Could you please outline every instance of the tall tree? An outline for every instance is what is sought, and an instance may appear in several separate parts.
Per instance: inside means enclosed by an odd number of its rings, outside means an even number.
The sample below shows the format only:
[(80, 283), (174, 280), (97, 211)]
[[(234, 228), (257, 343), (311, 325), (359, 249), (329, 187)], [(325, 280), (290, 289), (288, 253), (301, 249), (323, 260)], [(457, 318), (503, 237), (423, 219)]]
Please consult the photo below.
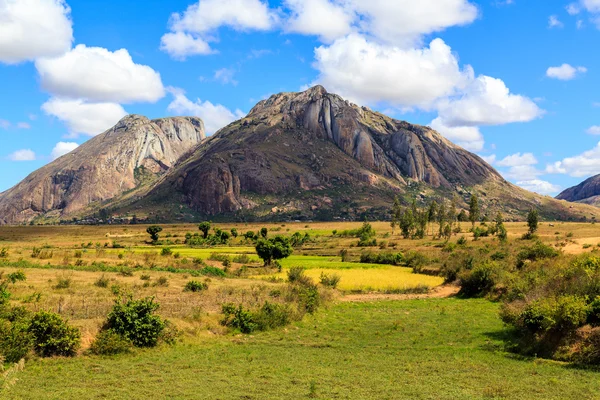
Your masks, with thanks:
[(396, 196), (393, 204), (391, 214), (392, 212), (392, 220), (391, 222), (392, 234), (393, 236), (396, 226), (400, 226), (400, 222), (402, 215), (402, 207), (399, 198)]
[(444, 232), (444, 227), (446, 223), (447, 215), (447, 210), (446, 205), (444, 201), (442, 201), (439, 207), (437, 218), (437, 222), (439, 223), (439, 236), (442, 237)]
[(479, 220), (480, 214), (480, 210), (477, 196), (474, 194), (472, 194), (470, 199), (469, 208), (469, 219), (472, 224), (472, 225), (474, 229), (475, 223)]
[(531, 209), (529, 213), (528, 214), (527, 221), (529, 230), (529, 234), (532, 235), (538, 230), (539, 218), (538, 211), (535, 209)]

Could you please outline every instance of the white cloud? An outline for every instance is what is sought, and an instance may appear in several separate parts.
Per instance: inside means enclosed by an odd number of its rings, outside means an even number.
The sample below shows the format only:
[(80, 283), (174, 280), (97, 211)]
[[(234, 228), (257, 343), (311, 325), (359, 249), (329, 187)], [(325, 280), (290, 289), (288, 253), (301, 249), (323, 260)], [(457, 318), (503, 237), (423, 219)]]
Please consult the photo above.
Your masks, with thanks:
[(515, 181), (534, 180), (539, 176), (545, 173), (532, 165), (517, 165), (510, 167), (508, 171), (502, 173), (506, 178)]
[(478, 8), (467, 0), (422, 0), (418, 1), (410, 0), (344, 0), (340, 2), (345, 4), (359, 15), (357, 24), (361, 31), (365, 32), (388, 44), (407, 46), (413, 46), (420, 43), (423, 35), (442, 31), (450, 27), (466, 25), (474, 21), (478, 16)]
[(548, 27), (551, 28), (560, 28), (564, 27), (564, 24), (560, 21), (556, 15), (551, 15), (549, 18), (548, 23)]
[(432, 128), (442, 134), (446, 138), (469, 151), (481, 151), (484, 146), (484, 140), (482, 135), (477, 127), (448, 127), (444, 125), (440, 118), (436, 118), (430, 125)]
[(17, 128), (20, 129), (30, 129), (31, 127), (32, 126), (28, 123), (24, 122), (20, 122), (18, 123), (17, 124)]
[(64, 0), (0, 0), (0, 63), (14, 64), (25, 61), (33, 60), (40, 57), (51, 57), (60, 55), (69, 50), (73, 39), (72, 22), (70, 18), (70, 9)]
[(600, 13), (600, 0), (581, 0), (581, 3), (584, 8), (588, 11), (594, 13)]
[(535, 192), (539, 194), (545, 195), (549, 195), (558, 193), (562, 188), (547, 181), (536, 179), (529, 180), (519, 181), (518, 180), (517, 185), (529, 191)]
[(495, 163), (497, 156), (494, 154), (492, 154), (488, 156), (484, 156), (480, 155), (480, 159), (481, 158), (489, 164), (491, 165)]
[(2, 119), (0, 119), (0, 128), (5, 129), (5, 130), (9, 128), (10, 128), (11, 124), (9, 121)]
[(482, 75), (470, 81), (469, 85), (465, 87), (461, 95), (455, 98), (441, 100), (438, 105), (439, 115), (445, 125), (450, 127), (492, 125), (499, 125), (517, 122), (527, 122), (535, 119), (543, 115), (543, 111), (529, 98), (511, 93), (502, 80)]
[(236, 72), (234, 69), (228, 68), (223, 68), (216, 71), (215, 70), (214, 79), (217, 81), (223, 84), (231, 84), (235, 87), (238, 83), (234, 78), (234, 76)]
[(161, 49), (176, 59), (184, 59), (188, 56), (202, 54), (209, 54), (213, 52), (208, 43), (216, 40), (216, 30), (224, 25), (238, 31), (258, 30), (262, 31), (271, 29), (277, 21), (277, 15), (274, 11), (269, 9), (268, 4), (259, 0), (201, 0), (189, 6), (185, 12), (172, 14), (170, 21), (170, 33), (165, 34), (161, 40)]
[(208, 101), (203, 102), (199, 99), (193, 101), (186, 97), (183, 90), (175, 88), (168, 89), (175, 99), (168, 105), (168, 110), (179, 115), (186, 115), (199, 117), (203, 120), (207, 134), (210, 135), (234, 121), (243, 117), (247, 115), (240, 110), (232, 111), (220, 104), (214, 104)]
[(89, 101), (129, 103), (134, 102), (155, 102), (166, 95), (159, 73), (146, 65), (135, 64), (127, 50), (123, 49), (112, 52), (102, 48), (79, 45), (61, 57), (40, 59), (35, 62), (44, 89), (56, 96), (85, 99)]
[(352, 24), (355, 17), (354, 13), (350, 10), (339, 4), (334, 4), (327, 0), (286, 0), (285, 5), (291, 9), (291, 15), (284, 28), (288, 33), (296, 33), (319, 36), (324, 42), (330, 42), (335, 40), (348, 34), (352, 31)]
[(9, 159), (13, 161), (32, 161), (36, 160), (36, 156), (35, 154), (32, 150), (28, 149), (21, 149), (23, 150), (18, 150), (9, 155)]
[(79, 146), (77, 143), (71, 142), (58, 142), (53, 149), (51, 153), (51, 157), (53, 161), (54, 160), (72, 151), (78, 147)]
[(587, 133), (593, 135), (600, 135), (600, 126), (592, 126), (586, 130)]
[(572, 15), (576, 15), (580, 13), (581, 11), (579, 4), (575, 3), (570, 3), (572, 4), (567, 5), (566, 10), (568, 14)]
[(569, 157), (557, 162), (550, 164), (546, 167), (546, 172), (550, 173), (567, 174), (574, 177), (581, 177), (595, 175), (600, 173), (600, 142), (596, 147), (579, 155), (573, 157)]
[(582, 74), (587, 72), (587, 68), (579, 66), (580, 67), (574, 67), (570, 65), (565, 63), (560, 66), (556, 67), (552, 67), (548, 68), (546, 72), (546, 76), (552, 78), (562, 80), (571, 80), (575, 78), (578, 74)]
[(437, 99), (454, 94), (457, 87), (464, 86), (472, 72), (470, 68), (461, 71), (456, 58), (449, 47), (440, 39), (433, 40), (428, 48), (405, 50), (368, 41), (365, 37), (356, 34), (352, 34), (336, 41), (331, 46), (321, 46), (315, 50), (315, 66), (320, 72), (318, 81), (330, 90), (357, 102), (366, 103), (386, 102), (401, 107), (418, 106), (429, 109)]
[(521, 166), (526, 165), (534, 165), (538, 163), (538, 161), (532, 153), (526, 153), (522, 154), (517, 152), (516, 154), (510, 155), (499, 161), (497, 163), (498, 166), (509, 167)]
[(199, 37), (196, 37), (188, 33), (182, 32), (171, 32), (162, 36), (161, 41), (160, 50), (161, 50), (167, 53), (174, 59), (180, 61), (184, 61), (188, 56), (199, 55), (205, 55), (215, 53), (215, 51), (211, 49), (209, 43)]
[(118, 104), (114, 103), (87, 103), (81, 99), (75, 100), (56, 98), (52, 98), (42, 105), (42, 109), (45, 113), (56, 117), (67, 125), (69, 132), (68, 137), (76, 137), (80, 134), (92, 136), (102, 133), (116, 124), (116, 123), (128, 113)]

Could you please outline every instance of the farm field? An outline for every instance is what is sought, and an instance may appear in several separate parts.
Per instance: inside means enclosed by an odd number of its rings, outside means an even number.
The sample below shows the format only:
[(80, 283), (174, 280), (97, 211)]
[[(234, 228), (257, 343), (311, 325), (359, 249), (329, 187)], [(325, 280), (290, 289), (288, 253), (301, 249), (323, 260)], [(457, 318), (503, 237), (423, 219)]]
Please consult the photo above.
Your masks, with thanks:
[(19, 376), (19, 380), (5, 399), (77, 399), (86, 398), (123, 399), (171, 398), (236, 399), (300, 399), (305, 398), (338, 399), (595, 399), (600, 396), (600, 382), (597, 372), (572, 368), (565, 364), (537, 359), (523, 359), (503, 351), (502, 336), (506, 333), (497, 317), (498, 305), (484, 300), (435, 299), (391, 302), (349, 303), (337, 304), (285, 329), (248, 336), (205, 337), (178, 344), (111, 358), (81, 357), (74, 359), (46, 359), (30, 362)]
[[(363, 223), (216, 224), (222, 230), (238, 229), (239, 236), (225, 245), (205, 247), (184, 245), (186, 233), (198, 233), (197, 225), (163, 225), (159, 243), (151, 244), (145, 226), (62, 226), (0, 227), (0, 272), (4, 277), (21, 271), (27, 279), (10, 284), (10, 304), (33, 311), (46, 310), (57, 313), (81, 331), (81, 349), (75, 358), (30, 358), (10, 389), (0, 395), (10, 399), (147, 398), (313, 398), (522, 399), (600, 398), (599, 372), (559, 362), (519, 356), (508, 351), (509, 333), (499, 317), (500, 304), (487, 299), (427, 298), (427, 293), (445, 283), (439, 274), (458, 249), (476, 255), (513, 254), (529, 243), (519, 238), (528, 230), (525, 223), (506, 223), (509, 239), (504, 245), (494, 237), (483, 237), (476, 241), (465, 229), (446, 241), (430, 236), (416, 241), (392, 233), (389, 223), (373, 222), (377, 246), (358, 247), (358, 238), (340, 232), (359, 229)], [(154, 297), (159, 304), (158, 314), (172, 322), (179, 331), (178, 343), (111, 357), (90, 355), (88, 351), (117, 297), (128, 292), (135, 298)], [(256, 310), (266, 303), (285, 304), (288, 273), (301, 266), (305, 276), (319, 285), (322, 275), (340, 277), (336, 289), (321, 287), (322, 307), (285, 327), (245, 335), (222, 325), (222, 304), (238, 304)], [(567, 256), (600, 252), (600, 229), (593, 223), (540, 223), (539, 240)], [(263, 226), (269, 228), (269, 237), (308, 233), (308, 240), (295, 247), (292, 255), (280, 260), (281, 268), (263, 266), (252, 241), (242, 237), (248, 231), (258, 232)], [(379, 264), (362, 260), (365, 255), (400, 254), (408, 264), (412, 254), (419, 253), (424, 260), (418, 269), (403, 265)], [(199, 293), (184, 290), (191, 279), (203, 283), (207, 288)], [(419, 293), (425, 298), (396, 300), (404, 294)], [(342, 301), (351, 294), (353, 302)]]

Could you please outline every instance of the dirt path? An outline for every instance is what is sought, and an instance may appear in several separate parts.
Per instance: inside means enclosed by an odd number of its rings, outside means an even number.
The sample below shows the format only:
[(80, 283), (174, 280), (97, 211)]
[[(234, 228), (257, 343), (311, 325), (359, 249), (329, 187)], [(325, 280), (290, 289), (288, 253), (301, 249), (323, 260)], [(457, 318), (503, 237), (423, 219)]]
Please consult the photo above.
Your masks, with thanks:
[(457, 294), (460, 289), (459, 287), (451, 285), (445, 285), (434, 288), (429, 293), (425, 294), (380, 294), (376, 293), (366, 294), (356, 294), (346, 295), (338, 299), (343, 302), (361, 302), (387, 300), (409, 300), (418, 299), (441, 298), (451, 297)]

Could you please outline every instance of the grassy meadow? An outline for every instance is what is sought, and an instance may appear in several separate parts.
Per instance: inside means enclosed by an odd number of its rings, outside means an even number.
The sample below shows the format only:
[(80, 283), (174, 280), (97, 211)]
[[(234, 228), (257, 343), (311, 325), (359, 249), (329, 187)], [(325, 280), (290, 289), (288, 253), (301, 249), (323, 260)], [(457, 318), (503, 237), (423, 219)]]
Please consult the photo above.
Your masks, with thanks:
[[(527, 230), (526, 223), (505, 223), (510, 238), (507, 245), (490, 236), (474, 242), (467, 223), (447, 242), (429, 236), (420, 240), (407, 240), (392, 232), (389, 223), (373, 222), (378, 246), (357, 247), (358, 239), (333, 233), (359, 228), (362, 223), (216, 224), (223, 230), (237, 229), (239, 236), (225, 245), (192, 248), (184, 243), (186, 233), (198, 233), (197, 225), (163, 225), (159, 245), (151, 244), (144, 225), (114, 226), (56, 226), (0, 227), (0, 275), (22, 271), (27, 279), (10, 285), (10, 304), (34, 311), (46, 310), (58, 313), (81, 331), (82, 347), (77, 358), (29, 358), (23, 371), (16, 373), (16, 382), (0, 395), (8, 399), (155, 398), (260, 399), (264, 398), (417, 399), (600, 399), (600, 376), (596, 370), (577, 368), (567, 363), (518, 356), (506, 350), (508, 331), (499, 318), (499, 304), (485, 299), (431, 298), (390, 301), (404, 293), (425, 293), (445, 283), (438, 273), (461, 237), (468, 241), (464, 247), (474, 254), (517, 251), (524, 243), (519, 239)], [(182, 332), (177, 343), (110, 357), (89, 355), (87, 351), (119, 293), (132, 293), (135, 298), (154, 296), (160, 305), (159, 315), (171, 321)], [(221, 304), (230, 303), (252, 308), (269, 301), (280, 302), (288, 272), (295, 267), (305, 267), (305, 275), (318, 283), (322, 274), (340, 276), (338, 288), (325, 290), (324, 305), (314, 314), (285, 327), (249, 335), (239, 334), (221, 324)], [(590, 223), (543, 223), (537, 233), (540, 240), (567, 255), (600, 252), (600, 227)], [(307, 233), (310, 238), (281, 263), (281, 270), (263, 267), (250, 240), (243, 238), (244, 232), (257, 230), (267, 226), (270, 236)], [(363, 253), (422, 253), (427, 261), (417, 274), (409, 267), (359, 262)], [(183, 291), (190, 279), (204, 282), (208, 288), (199, 293)], [(223, 270), (223, 274), (204, 274), (206, 266)], [(358, 301), (343, 301), (349, 295), (359, 296)], [(375, 293), (382, 295), (377, 302), (368, 296)]]

